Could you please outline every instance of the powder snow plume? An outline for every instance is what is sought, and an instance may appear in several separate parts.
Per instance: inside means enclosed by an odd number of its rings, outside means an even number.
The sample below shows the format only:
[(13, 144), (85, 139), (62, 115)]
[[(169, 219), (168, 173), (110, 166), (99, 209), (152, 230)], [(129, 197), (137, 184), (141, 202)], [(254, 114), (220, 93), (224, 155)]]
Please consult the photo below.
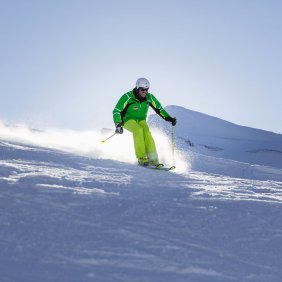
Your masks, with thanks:
[[(81, 131), (66, 129), (51, 128), (43, 130), (32, 129), (23, 124), (12, 125), (6, 125), (0, 121), (0, 139), (20, 143), (47, 148), (54, 149), (92, 158), (105, 159), (109, 159), (117, 161), (135, 164), (136, 160), (134, 150), (132, 137), (131, 133), (126, 131), (121, 135), (115, 135), (104, 143), (100, 142), (115, 133), (113, 130), (95, 130)], [(152, 129), (152, 133), (155, 139), (160, 161), (168, 164), (172, 164), (173, 160), (171, 142), (166, 135), (156, 129)], [(190, 167), (188, 163), (177, 150), (175, 151), (174, 158), (177, 165), (178, 171), (184, 172)]]

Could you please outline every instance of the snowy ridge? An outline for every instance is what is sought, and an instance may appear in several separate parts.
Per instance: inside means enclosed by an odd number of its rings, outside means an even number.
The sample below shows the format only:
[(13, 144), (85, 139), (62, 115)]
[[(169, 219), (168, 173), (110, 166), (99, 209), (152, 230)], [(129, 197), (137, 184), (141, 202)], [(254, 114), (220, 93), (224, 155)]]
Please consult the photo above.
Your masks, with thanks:
[[(175, 129), (176, 142), (178, 150), (182, 151), (189, 155), (189, 161), (191, 169), (200, 171), (226, 175), (243, 178), (268, 179), (282, 180), (281, 176), (282, 162), (282, 135), (258, 129), (241, 126), (216, 118), (180, 107), (176, 106), (170, 106), (165, 109), (172, 115), (177, 117), (178, 121), (177, 125)], [(152, 125), (166, 133), (169, 137), (171, 130), (170, 125), (163, 121), (156, 115), (152, 115), (149, 120)], [(264, 175), (260, 174), (262, 172), (266, 173)]]

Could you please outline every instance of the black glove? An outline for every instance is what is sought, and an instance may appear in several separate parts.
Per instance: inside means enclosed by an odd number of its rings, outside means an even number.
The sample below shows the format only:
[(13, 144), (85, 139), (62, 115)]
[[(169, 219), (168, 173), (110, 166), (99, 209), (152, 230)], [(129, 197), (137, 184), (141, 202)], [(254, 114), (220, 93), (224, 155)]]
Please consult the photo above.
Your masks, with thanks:
[(175, 126), (177, 122), (176, 118), (172, 117), (168, 116), (170, 117), (165, 118), (166, 121), (171, 122), (172, 126)]
[(122, 124), (121, 123), (117, 123), (115, 124), (116, 128), (115, 133), (120, 134), (124, 133), (123, 132)]

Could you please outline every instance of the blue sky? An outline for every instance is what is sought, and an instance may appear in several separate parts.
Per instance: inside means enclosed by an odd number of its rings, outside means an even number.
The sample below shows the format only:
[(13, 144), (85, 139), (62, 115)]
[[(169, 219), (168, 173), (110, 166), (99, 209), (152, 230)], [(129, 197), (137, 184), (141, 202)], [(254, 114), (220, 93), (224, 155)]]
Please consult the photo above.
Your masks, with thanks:
[(119, 97), (125, 92), (132, 89), (138, 77), (147, 77), (151, 83), (151, 90), (164, 106), (177, 105), (224, 119), (239, 124), (267, 130), (282, 133), (282, 81), (282, 34), (282, 1), (268, 0), (187, 0), (162, 1), (106, 0), (102, 1), (70, 0), (17, 0), (0, 0), (0, 98), (0, 119), (7, 123), (20, 122), (39, 127), (58, 127), (78, 129), (98, 129), (112, 126), (112, 111)]

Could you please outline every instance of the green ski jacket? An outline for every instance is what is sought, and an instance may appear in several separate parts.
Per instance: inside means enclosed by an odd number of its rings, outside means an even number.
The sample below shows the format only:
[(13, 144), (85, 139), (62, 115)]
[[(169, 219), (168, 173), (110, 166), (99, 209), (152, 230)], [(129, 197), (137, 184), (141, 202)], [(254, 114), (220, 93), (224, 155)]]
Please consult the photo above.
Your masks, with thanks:
[(146, 98), (142, 99), (143, 100), (139, 99), (135, 93), (135, 89), (126, 93), (120, 98), (113, 111), (113, 117), (114, 123), (121, 123), (123, 124), (132, 119), (135, 120), (146, 120), (149, 107), (152, 107), (158, 115), (165, 119), (170, 116), (163, 108), (160, 103), (153, 94), (147, 92)]

